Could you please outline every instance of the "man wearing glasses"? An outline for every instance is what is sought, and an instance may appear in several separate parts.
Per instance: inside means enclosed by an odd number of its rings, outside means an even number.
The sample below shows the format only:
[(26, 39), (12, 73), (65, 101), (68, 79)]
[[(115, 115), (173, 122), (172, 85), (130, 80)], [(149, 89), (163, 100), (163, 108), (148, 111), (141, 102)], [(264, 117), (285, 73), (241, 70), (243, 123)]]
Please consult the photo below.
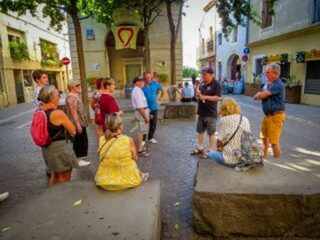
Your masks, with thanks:
[(268, 159), (268, 152), (269, 142), (272, 146), (273, 152), (275, 158), (281, 157), (282, 152), (279, 143), (283, 125), (286, 116), (285, 113), (285, 86), (279, 77), (281, 69), (278, 64), (268, 64), (265, 71), (266, 77), (268, 81), (261, 91), (254, 96), (254, 100), (262, 100), (262, 108), (265, 115), (262, 122), (260, 134), (263, 142), (264, 152), (264, 158)]

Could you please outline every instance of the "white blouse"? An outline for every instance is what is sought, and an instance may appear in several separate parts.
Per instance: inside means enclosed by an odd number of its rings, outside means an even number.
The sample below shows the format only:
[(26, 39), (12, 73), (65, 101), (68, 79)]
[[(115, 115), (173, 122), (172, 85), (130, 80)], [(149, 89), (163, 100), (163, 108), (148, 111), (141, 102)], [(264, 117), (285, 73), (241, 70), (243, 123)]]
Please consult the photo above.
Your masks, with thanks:
[[(239, 163), (239, 159), (235, 156), (234, 151), (241, 148), (241, 139), (242, 133), (243, 131), (250, 132), (251, 132), (250, 124), (248, 120), (245, 116), (242, 115), (242, 121), (239, 128), (237, 132), (231, 140), (227, 145), (223, 147), (223, 152), (222, 152), (224, 160), (227, 164), (235, 164)], [(229, 115), (221, 118), (219, 122), (218, 133), (218, 137), (222, 142), (223, 144), (227, 142), (229, 140), (236, 130), (239, 124), (240, 118), (240, 114), (236, 114), (232, 115)]]

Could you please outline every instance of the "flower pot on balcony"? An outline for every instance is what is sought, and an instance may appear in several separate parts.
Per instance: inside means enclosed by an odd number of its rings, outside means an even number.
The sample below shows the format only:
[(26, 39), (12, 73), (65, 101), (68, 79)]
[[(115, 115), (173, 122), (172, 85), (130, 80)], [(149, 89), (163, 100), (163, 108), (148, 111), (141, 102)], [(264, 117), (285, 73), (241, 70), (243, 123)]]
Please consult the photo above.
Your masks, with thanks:
[(285, 99), (286, 103), (292, 103), (297, 104), (301, 103), (301, 86), (295, 86), (291, 87), (286, 87)]

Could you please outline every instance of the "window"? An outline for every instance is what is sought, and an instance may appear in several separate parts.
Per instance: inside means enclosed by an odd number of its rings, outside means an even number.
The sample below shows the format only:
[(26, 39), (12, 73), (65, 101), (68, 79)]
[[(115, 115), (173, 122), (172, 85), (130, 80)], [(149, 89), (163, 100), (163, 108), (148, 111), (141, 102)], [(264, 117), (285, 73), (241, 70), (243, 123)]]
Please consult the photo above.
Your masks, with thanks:
[(305, 94), (311, 94), (320, 95), (320, 61), (308, 61), (307, 64), (307, 72), (306, 77), (305, 88), (304, 90)]
[(56, 44), (44, 40), (40, 40), (41, 52), (42, 59), (41, 61), (41, 65), (44, 66), (55, 67), (59, 67), (60, 63), (58, 50)]
[(233, 29), (232, 34), (232, 41), (233, 43), (237, 42), (238, 28), (237, 26)]
[(21, 37), (20, 36), (8, 34), (9, 43), (10, 42), (20, 42), (21, 41)]
[(207, 52), (213, 52), (213, 40), (212, 40), (208, 42), (207, 43)]
[(279, 64), (281, 68), (280, 78), (283, 79), (285, 79), (289, 77), (290, 75), (290, 63), (288, 62), (286, 62), (282, 64), (279, 63)]
[(271, 8), (270, 10), (270, 0), (263, 0), (262, 13), (262, 28), (264, 28), (268, 27), (272, 25), (272, 17), (269, 12), (270, 12)]
[(213, 29), (214, 28), (210, 27), (210, 38), (213, 39)]
[(255, 74), (258, 74), (256, 75), (263, 73), (263, 71), (262, 58), (258, 58), (254, 61), (256, 62), (255, 67)]
[(206, 54), (205, 53), (205, 42), (203, 38), (202, 40), (202, 55)]
[(27, 87), (31, 87), (33, 86), (32, 83), (31, 71), (29, 70), (23, 70), (23, 77), (24, 85)]
[(222, 33), (219, 33), (218, 36), (218, 45), (222, 45)]
[(312, 15), (312, 23), (314, 23), (320, 21), (320, 0), (313, 0)]

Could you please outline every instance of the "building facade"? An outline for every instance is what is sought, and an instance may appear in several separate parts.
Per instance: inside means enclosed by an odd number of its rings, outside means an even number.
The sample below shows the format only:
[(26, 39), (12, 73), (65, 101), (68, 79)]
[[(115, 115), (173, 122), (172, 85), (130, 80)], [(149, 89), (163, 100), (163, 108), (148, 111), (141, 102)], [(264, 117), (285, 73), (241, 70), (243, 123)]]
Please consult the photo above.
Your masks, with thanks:
[[(82, 35), (84, 53), (87, 79), (103, 77), (112, 77), (116, 83), (116, 87), (122, 89), (127, 83), (131, 83), (134, 76), (142, 75), (145, 70), (143, 62), (144, 48), (144, 33), (141, 27), (142, 26), (138, 16), (134, 14), (134, 12), (127, 9), (117, 9), (114, 14), (114, 27), (119, 29), (116, 35), (114, 31), (108, 31), (104, 25), (96, 22), (94, 19), (89, 18), (81, 21)], [(170, 76), (170, 33), (169, 24), (166, 12), (166, 7), (164, 3), (162, 6), (162, 14), (156, 18), (149, 31), (150, 53), (150, 67), (149, 71)], [(71, 18), (68, 18), (69, 24), (69, 31), (73, 70), (74, 79), (80, 79), (79, 67), (77, 58), (75, 34)], [(138, 29), (136, 39), (133, 37), (136, 48), (129, 48), (117, 49), (116, 44), (119, 38), (123, 37), (120, 41), (124, 40), (125, 36), (120, 31), (130, 31), (134, 28)], [(182, 80), (182, 35), (181, 26), (176, 45), (176, 71), (177, 81)], [(174, 6), (173, 15), (177, 22), (178, 12), (178, 7)], [(166, 84), (170, 84), (171, 80), (169, 78)], [(126, 41), (130, 41), (131, 35)]]
[(204, 14), (202, 18), (202, 21), (200, 25), (198, 30), (199, 32), (199, 44), (198, 55), (200, 63), (200, 68), (202, 68), (206, 66), (210, 66), (214, 68), (215, 68), (216, 58), (216, 45), (215, 41), (216, 37), (216, 28), (217, 12), (215, 6), (214, 8), (215, 4), (216, 1), (209, 1), (209, 3), (203, 8)]
[(269, 0), (252, 0), (251, 3), (256, 11), (262, 13), (262, 28), (250, 23), (249, 28), (249, 41), (248, 46), (250, 50), (248, 66), (247, 67), (247, 82), (252, 81), (253, 75), (260, 74), (264, 71), (266, 63), (280, 63), (281, 69), (281, 79), (293, 79), (296, 81), (300, 80), (302, 84), (301, 93), (301, 102), (307, 104), (320, 105), (320, 9), (320, 0), (307, 0), (303, 1), (297, 0), (280, 0), (275, 4), (275, 16), (269, 15)]
[[(70, 57), (70, 50), (67, 33), (66, 23), (61, 32), (57, 32), (49, 28), (49, 19), (39, 18), (33, 17), (29, 14), (21, 16), (11, 13), (7, 15), (0, 13), (0, 107), (4, 107), (21, 103), (33, 101), (32, 96), (35, 84), (32, 78), (32, 72), (37, 69), (42, 69), (48, 73), (49, 80), (50, 84), (54, 85), (61, 90), (65, 90), (68, 78), (65, 67), (60, 62), (61, 57)], [(38, 16), (42, 15), (40, 6)]]

